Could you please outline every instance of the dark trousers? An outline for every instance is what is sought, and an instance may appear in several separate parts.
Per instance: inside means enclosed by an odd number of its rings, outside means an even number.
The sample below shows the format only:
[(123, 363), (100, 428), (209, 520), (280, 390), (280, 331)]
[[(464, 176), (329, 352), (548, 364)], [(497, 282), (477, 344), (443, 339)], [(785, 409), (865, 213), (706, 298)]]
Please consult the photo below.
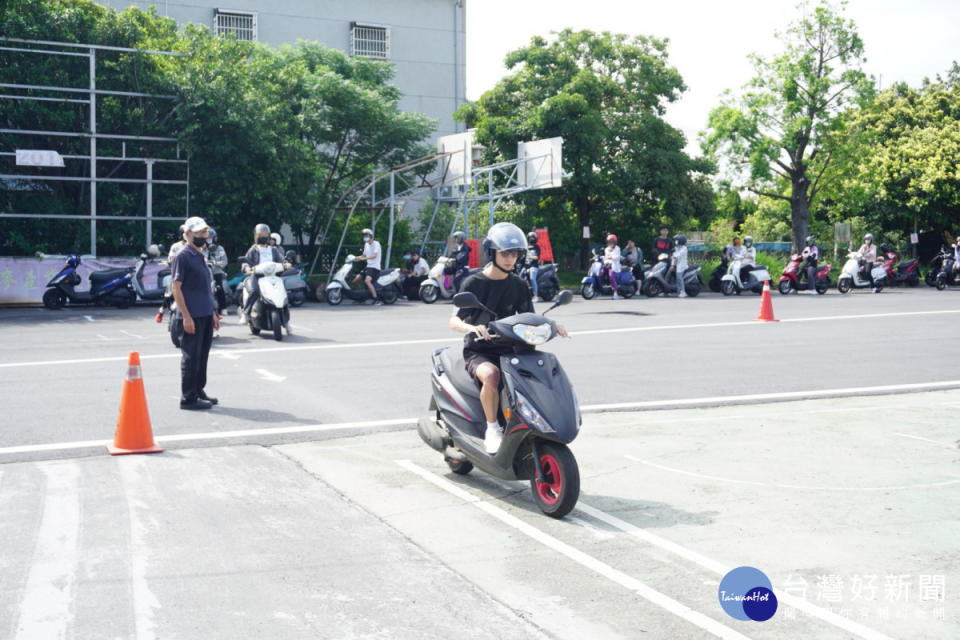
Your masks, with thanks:
[(217, 305), (217, 310), (219, 314), (222, 311), (227, 308), (227, 302), (225, 290), (226, 285), (225, 274), (218, 273), (213, 275), (215, 283), (215, 294)]
[(194, 317), (195, 333), (191, 334), (184, 332), (181, 343), (182, 356), (181, 361), (181, 402), (194, 402), (205, 388), (208, 357), (212, 341), (213, 329), (212, 315), (211, 316)]
[(408, 297), (409, 300), (415, 300), (419, 299), (419, 288), (421, 284), (427, 277), (421, 276), (414, 276), (410, 275), (404, 279), (403, 286), (404, 295)]
[(242, 285), (250, 292), (250, 294), (244, 307), (244, 313), (249, 316), (250, 312), (260, 295), (259, 276), (255, 275), (249, 275)]

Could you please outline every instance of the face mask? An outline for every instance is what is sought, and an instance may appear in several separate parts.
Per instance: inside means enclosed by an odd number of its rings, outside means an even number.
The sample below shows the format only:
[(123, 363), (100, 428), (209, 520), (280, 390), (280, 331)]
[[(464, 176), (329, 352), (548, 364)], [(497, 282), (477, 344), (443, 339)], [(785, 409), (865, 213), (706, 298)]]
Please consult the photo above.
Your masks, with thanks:
[(372, 239), (372, 237), (370, 236), (363, 236), (363, 241), (369, 243)]
[(269, 239), (265, 237), (260, 237), (258, 238), (257, 239), (257, 243), (263, 245), (267, 244)]
[(191, 240), (194, 246), (200, 248), (206, 245), (207, 241), (207, 237), (195, 237)]
[(403, 257), (403, 259), (408, 261), (411, 260), (411, 256), (409, 254), (405, 254)]

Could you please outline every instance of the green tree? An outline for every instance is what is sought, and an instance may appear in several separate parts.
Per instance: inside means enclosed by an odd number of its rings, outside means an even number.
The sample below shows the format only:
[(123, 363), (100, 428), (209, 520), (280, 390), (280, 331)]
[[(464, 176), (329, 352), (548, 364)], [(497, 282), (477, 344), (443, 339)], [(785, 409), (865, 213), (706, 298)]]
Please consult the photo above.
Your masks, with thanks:
[(909, 234), (914, 228), (955, 231), (960, 209), (960, 67), (955, 62), (945, 77), (913, 89), (899, 83), (879, 94), (872, 104), (851, 114), (849, 144), (855, 149), (841, 183), (832, 195), (839, 211), (849, 217), (860, 215), (872, 228)]
[(581, 262), (586, 262), (590, 240), (580, 238), (580, 228), (589, 225), (593, 234), (606, 230), (652, 229), (664, 221), (709, 216), (712, 211), (711, 189), (694, 174), (709, 169), (708, 163), (696, 161), (684, 154), (685, 136), (662, 119), (666, 104), (677, 99), (685, 88), (680, 74), (667, 63), (667, 40), (566, 29), (550, 41), (534, 36), (529, 45), (508, 54), (505, 63), (512, 72), (474, 103), (464, 104), (455, 116), (477, 130), (476, 139), (487, 146), (487, 160), (515, 159), (517, 141), (562, 136), (564, 168), (573, 174), (560, 189), (523, 194), (518, 201), (535, 214), (538, 223), (570, 230), (571, 240), (579, 244)]
[(769, 59), (756, 55), (751, 56), (756, 75), (746, 86), (738, 101), (729, 92), (723, 104), (712, 111), (701, 143), (707, 153), (722, 162), (738, 183), (761, 196), (789, 202), (793, 248), (802, 246), (810, 223), (811, 207), (818, 195), (838, 174), (844, 148), (841, 142), (844, 122), (843, 113), (851, 103), (864, 102), (872, 95), (872, 83), (860, 69), (864, 61), (863, 44), (852, 21), (844, 19), (838, 10), (825, 2), (810, 10), (807, 4), (801, 5), (806, 15), (792, 25), (781, 37), (785, 46), (781, 54)]

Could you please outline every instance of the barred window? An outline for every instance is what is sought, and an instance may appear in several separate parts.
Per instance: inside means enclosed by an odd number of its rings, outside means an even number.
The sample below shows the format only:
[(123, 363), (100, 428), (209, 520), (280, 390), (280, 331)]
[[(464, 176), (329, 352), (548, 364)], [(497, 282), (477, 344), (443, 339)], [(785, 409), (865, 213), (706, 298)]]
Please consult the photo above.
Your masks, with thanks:
[(238, 40), (250, 41), (257, 42), (257, 25), (256, 14), (247, 12), (216, 9), (214, 17), (214, 34), (218, 36), (228, 34), (234, 34)]
[(388, 27), (378, 25), (364, 24), (353, 22), (351, 26), (350, 43), (350, 55), (387, 60), (390, 56), (390, 33)]

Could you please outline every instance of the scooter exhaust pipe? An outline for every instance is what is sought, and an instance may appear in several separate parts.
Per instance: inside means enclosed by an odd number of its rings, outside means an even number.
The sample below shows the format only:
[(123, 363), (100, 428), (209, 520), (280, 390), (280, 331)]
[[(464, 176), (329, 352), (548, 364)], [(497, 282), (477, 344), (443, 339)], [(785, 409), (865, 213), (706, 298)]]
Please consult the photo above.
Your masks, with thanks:
[(418, 432), (422, 440), (429, 446), (439, 452), (446, 454), (447, 445), (446, 440), (446, 435), (432, 418), (424, 416), (419, 419), (417, 424)]

